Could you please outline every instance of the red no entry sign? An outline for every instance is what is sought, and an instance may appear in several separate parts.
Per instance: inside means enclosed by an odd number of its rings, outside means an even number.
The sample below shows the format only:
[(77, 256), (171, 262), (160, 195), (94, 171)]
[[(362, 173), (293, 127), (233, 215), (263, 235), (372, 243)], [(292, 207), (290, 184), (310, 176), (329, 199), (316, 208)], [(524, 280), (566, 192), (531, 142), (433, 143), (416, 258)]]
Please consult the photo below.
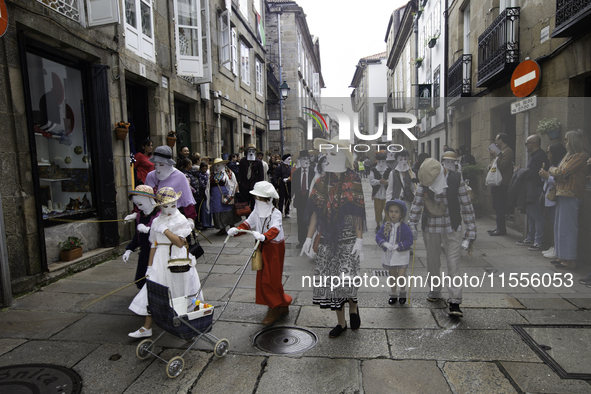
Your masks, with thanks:
[(515, 96), (520, 97), (525, 97), (532, 93), (536, 88), (541, 76), (541, 71), (539, 66), (534, 60), (526, 60), (521, 62), (514, 71), (511, 78), (511, 88)]
[(5, 0), (0, 0), (0, 37), (2, 37), (6, 31), (8, 26), (8, 17), (7, 8), (5, 2)]

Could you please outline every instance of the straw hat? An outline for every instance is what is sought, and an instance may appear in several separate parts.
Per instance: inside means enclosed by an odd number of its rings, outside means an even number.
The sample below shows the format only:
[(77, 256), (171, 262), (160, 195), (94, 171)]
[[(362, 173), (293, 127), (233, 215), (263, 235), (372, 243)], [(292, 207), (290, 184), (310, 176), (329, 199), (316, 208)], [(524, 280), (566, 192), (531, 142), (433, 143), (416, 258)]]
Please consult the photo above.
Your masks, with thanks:
[(250, 194), (261, 197), (264, 197), (278, 199), (279, 196), (276, 190), (272, 184), (266, 181), (260, 181), (255, 184), (253, 190), (250, 191)]
[(347, 161), (346, 164), (347, 167), (353, 169), (354, 167), (353, 163), (354, 163), (353, 155), (350, 150), (350, 142), (345, 140), (339, 140), (338, 136), (329, 141), (329, 140), (318, 138), (314, 139), (314, 148), (325, 154), (326, 151), (322, 152), (319, 148), (321, 144), (326, 144), (337, 145), (343, 148), (338, 150), (345, 153)]
[(256, 151), (257, 149), (255, 145), (251, 143), (247, 146), (246, 150), (253, 149)]
[(172, 187), (162, 187), (156, 192), (157, 205), (163, 205), (171, 203), (176, 201), (181, 197), (182, 191), (179, 191), (177, 194)]
[(153, 163), (162, 163), (173, 166), (177, 163), (172, 159), (172, 149), (168, 146), (159, 146), (154, 150), (152, 157), (148, 160)]
[(448, 159), (458, 161), (459, 159), (456, 153), (452, 151), (447, 151), (443, 154), (442, 159)]
[(134, 189), (136, 190), (132, 190), (128, 191), (129, 197), (131, 199), (133, 195), (143, 196), (148, 197), (153, 199), (157, 199), (151, 186), (143, 185), (139, 185)]
[(220, 158), (215, 158), (213, 164), (213, 165), (220, 164), (226, 164), (230, 161), (227, 160), (224, 160)]
[(421, 184), (428, 187), (432, 185), (435, 181), (439, 175), (442, 170), (442, 166), (436, 159), (432, 158), (427, 158), (422, 164), (418, 172), (418, 178)]

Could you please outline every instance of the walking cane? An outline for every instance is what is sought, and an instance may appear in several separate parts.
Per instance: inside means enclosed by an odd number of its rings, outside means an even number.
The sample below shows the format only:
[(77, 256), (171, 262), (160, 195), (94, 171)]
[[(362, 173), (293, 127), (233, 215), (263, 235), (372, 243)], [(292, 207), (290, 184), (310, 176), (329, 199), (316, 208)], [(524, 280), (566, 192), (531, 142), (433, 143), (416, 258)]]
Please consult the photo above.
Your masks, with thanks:
[(132, 152), (130, 155), (130, 166), (131, 178), (131, 182), (132, 190), (135, 190), (135, 180), (134, 165), (136, 161)]
[[(413, 244), (413, 259), (411, 267), (411, 277), (413, 277), (414, 270), (414, 266), (416, 253), (416, 239), (415, 242)], [(411, 300), (411, 281), (409, 281), (408, 303), (410, 306)]]

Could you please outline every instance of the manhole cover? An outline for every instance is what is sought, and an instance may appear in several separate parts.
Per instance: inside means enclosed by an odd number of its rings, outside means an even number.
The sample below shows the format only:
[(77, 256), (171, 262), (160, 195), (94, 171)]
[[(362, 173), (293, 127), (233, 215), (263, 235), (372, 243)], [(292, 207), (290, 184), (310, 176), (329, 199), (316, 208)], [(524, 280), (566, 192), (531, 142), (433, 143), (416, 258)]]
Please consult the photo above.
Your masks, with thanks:
[(39, 393), (40, 394), (50, 394), (57, 393), (61, 394), (80, 393), (82, 386), (82, 381), (79, 375), (72, 370), (62, 366), (46, 364), (27, 364), (23, 365), (6, 366), (0, 368), (0, 393), (27, 394)]
[(256, 334), (253, 340), (254, 346), (263, 351), (275, 354), (292, 354), (306, 351), (314, 347), (317, 342), (317, 336), (312, 332), (303, 328), (282, 326), (280, 327), (273, 327), (262, 331)]

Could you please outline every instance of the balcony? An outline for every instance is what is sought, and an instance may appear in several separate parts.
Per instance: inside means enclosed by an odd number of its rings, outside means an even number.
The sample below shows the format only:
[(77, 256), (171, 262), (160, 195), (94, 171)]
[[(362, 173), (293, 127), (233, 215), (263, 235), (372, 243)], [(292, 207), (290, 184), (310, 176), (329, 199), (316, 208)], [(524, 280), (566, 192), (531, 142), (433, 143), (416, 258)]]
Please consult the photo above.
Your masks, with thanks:
[(589, 31), (588, 27), (591, 22), (591, 0), (556, 0), (556, 16), (555, 27), (552, 33), (551, 37), (571, 37), (583, 34)]
[(452, 99), (463, 97), (471, 97), (471, 86), (472, 64), (472, 54), (464, 54), (449, 68), (448, 77), (448, 82), (449, 86), (448, 91), (448, 96)]
[(388, 111), (391, 112), (398, 110), (403, 110), (403, 112), (405, 108), (404, 93), (403, 91), (399, 91), (395, 92), (392, 92), (390, 96), (388, 98)]
[(509, 78), (514, 69), (519, 63), (519, 23), (520, 7), (513, 7), (511, 8), (506, 8), (484, 32), (478, 39), (478, 80), (477, 87), (488, 87), (505, 78)]

